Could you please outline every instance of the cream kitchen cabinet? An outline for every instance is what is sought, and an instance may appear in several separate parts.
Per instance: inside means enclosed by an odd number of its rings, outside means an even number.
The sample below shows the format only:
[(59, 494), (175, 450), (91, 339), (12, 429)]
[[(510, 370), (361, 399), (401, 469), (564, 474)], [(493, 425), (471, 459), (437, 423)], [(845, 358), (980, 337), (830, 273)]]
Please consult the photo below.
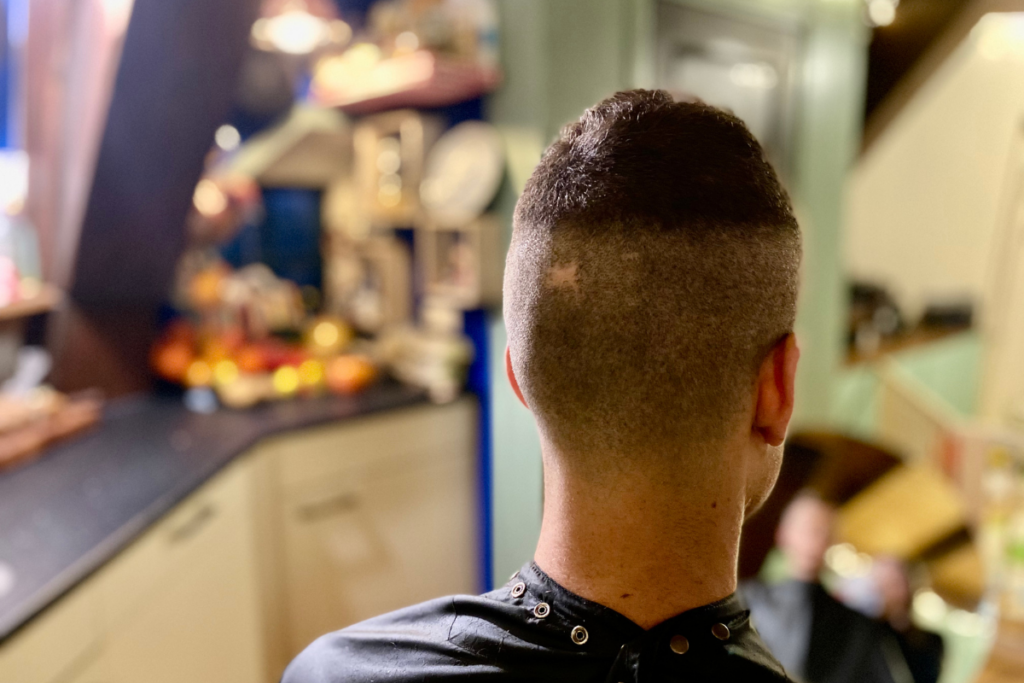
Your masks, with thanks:
[(0, 682), (5, 683), (249, 683), (266, 680), (252, 513), (252, 462), (243, 457), (191, 496), (88, 581), (53, 606), (0, 649)]
[(255, 532), (252, 514), (252, 462), (246, 457), (192, 497), (98, 578), (105, 611), (104, 667), (111, 683), (181, 683), (188, 682), (247, 683), (265, 680), (260, 607), (256, 568)]
[(79, 662), (70, 673), (70, 678), (61, 677), (57, 683), (110, 683), (112, 679), (108, 670), (106, 659), (98, 654), (87, 659), (83, 662)]
[(284, 620), (287, 629), (285, 659), (289, 659), (322, 634), (407, 605), (448, 594), (473, 592), (477, 590), (476, 406), (469, 398), (446, 407), (424, 406), (403, 411), (401, 419), (385, 414), (346, 425), (315, 431), (268, 446), (279, 470), (280, 559)]
[(272, 437), (236, 460), (161, 519), (107, 565), (0, 646), (0, 683), (274, 683), (291, 657), (322, 633), (405, 605), (451, 593), (476, 591), (478, 579), (476, 433), (476, 402), (467, 398), (446, 406), (421, 405)]
[[(17, 633), (0, 650), (0, 680), (4, 683), (61, 683), (76, 676), (78, 671), (96, 658), (101, 642), (100, 610), (97, 592), (88, 584), (71, 593)], [(105, 683), (103, 680), (89, 683)]]

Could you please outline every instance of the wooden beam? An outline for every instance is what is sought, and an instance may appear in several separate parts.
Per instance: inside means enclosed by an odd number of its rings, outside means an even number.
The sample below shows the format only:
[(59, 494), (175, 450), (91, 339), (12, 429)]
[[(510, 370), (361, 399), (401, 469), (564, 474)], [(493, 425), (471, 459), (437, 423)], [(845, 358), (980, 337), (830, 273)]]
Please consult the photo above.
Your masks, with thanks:
[(1024, 11), (1024, 0), (972, 0), (950, 22), (947, 27), (894, 87), (866, 121), (860, 154), (865, 153), (878, 140), (889, 125), (967, 37), (978, 22), (986, 13)]
[[(78, 238), (62, 234), (62, 241), (77, 244), (67, 282), (68, 304), (50, 339), (55, 356), (54, 383), (65, 390), (97, 385), (115, 394), (147, 385), (146, 348), (153, 338), (157, 308), (168, 296), (178, 256), (184, 245), (186, 215), (215, 132), (229, 113), (251, 26), (258, 12), (258, 0), (135, 0), (123, 47)], [(143, 328), (126, 335), (124, 324), (127, 318)], [(92, 363), (94, 357), (110, 359), (110, 363)]]
[(81, 232), (70, 296), (76, 301), (93, 305), (157, 304), (166, 298), (177, 258), (183, 246), (185, 218), (215, 132), (228, 114), (258, 3), (251, 0), (136, 0), (126, 39)]

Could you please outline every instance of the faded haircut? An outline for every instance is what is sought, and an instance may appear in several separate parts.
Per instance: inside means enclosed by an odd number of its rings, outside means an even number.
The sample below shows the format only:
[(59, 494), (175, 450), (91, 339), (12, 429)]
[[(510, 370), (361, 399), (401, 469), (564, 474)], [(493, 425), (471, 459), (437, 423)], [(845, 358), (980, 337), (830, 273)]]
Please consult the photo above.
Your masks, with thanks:
[(620, 92), (596, 105), (567, 127), (543, 155), (517, 204), (504, 284), (504, 312), (514, 373), (543, 434), (564, 453), (577, 454), (659, 455), (722, 439), (751, 408), (758, 369), (772, 348), (793, 330), (801, 253), (800, 232), (787, 195), (759, 145), (742, 121), (729, 113), (700, 102), (676, 102), (665, 90)]

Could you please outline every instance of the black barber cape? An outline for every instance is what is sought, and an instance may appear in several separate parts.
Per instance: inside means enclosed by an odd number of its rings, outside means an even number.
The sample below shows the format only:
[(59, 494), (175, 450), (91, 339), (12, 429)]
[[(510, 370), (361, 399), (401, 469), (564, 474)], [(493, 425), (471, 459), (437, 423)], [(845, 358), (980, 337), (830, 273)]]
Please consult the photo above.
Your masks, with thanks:
[(463, 596), (441, 598), (375, 618), (318, 639), (294, 660), (284, 674), (283, 683), (397, 683), (420, 681), (517, 681), (573, 683), (635, 682), (740, 683), (783, 682), (790, 680), (759, 638), (737, 595), (681, 614), (646, 631), (619, 613), (570, 593), (530, 562), (503, 587), (479, 597)]

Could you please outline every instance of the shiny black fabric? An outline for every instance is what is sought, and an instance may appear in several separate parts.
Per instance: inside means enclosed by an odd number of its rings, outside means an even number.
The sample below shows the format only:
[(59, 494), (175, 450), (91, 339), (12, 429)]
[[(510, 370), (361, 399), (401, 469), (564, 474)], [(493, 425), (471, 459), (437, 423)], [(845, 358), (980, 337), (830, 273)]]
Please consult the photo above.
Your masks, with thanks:
[[(403, 683), (417, 681), (522, 681), (572, 683), (680, 682), (695, 683), (781, 683), (789, 680), (750, 624), (749, 614), (736, 596), (683, 613), (646, 631), (619, 613), (568, 592), (530, 562), (503, 587), (479, 597), (461, 596), (438, 599), (378, 617), (318, 639), (293, 661), (284, 674), (283, 683)], [(680, 636), (686, 638), (686, 653), (676, 653), (670, 644), (675, 636), (675, 650), (682, 650)], [(545, 609), (538, 604), (546, 603), (551, 611), (544, 617)]]

